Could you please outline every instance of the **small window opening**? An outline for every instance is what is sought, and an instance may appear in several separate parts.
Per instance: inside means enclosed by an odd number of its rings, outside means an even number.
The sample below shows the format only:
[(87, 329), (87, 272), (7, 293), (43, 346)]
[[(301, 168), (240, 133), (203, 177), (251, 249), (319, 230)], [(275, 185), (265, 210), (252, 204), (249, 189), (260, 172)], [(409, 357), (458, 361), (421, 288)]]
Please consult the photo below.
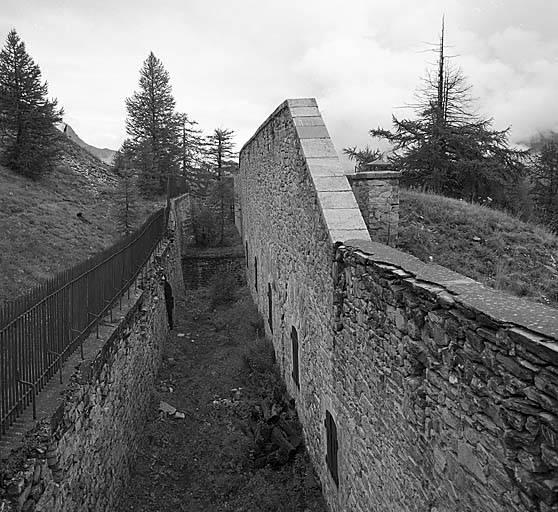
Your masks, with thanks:
[(300, 389), (299, 376), (299, 351), (298, 334), (296, 329), (293, 325), (291, 332), (292, 352), (292, 377), (298, 389)]
[(258, 288), (258, 263), (257, 256), (255, 256), (254, 259), (254, 273), (255, 289), (257, 292)]
[(268, 323), (271, 333), (273, 333), (273, 312), (272, 293), (272, 288), (270, 283), (268, 283)]
[(245, 254), (246, 266), (248, 269), (249, 265), (249, 260), (248, 247), (248, 243), (246, 240), (245, 245)]
[(339, 483), (338, 476), (338, 449), (337, 428), (333, 417), (328, 410), (326, 412), (325, 424), (326, 430), (326, 441), (327, 445), (326, 462), (331, 475), (336, 485)]

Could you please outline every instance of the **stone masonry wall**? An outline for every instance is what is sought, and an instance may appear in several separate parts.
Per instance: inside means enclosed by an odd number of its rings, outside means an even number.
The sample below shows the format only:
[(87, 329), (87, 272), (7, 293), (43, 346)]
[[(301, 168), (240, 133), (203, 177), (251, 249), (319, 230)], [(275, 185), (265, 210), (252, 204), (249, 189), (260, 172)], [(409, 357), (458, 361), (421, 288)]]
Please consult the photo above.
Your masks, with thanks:
[(187, 289), (195, 289), (210, 285), (214, 276), (218, 276), (224, 274), (230, 274), (236, 276), (239, 282), (244, 280), (245, 260), (243, 253), (236, 250), (228, 254), (204, 255), (202, 251), (200, 255), (190, 255), (182, 257), (182, 265), (185, 285)]
[[(242, 228), (248, 264), (248, 282), (254, 298), (266, 322), (288, 390), (296, 400), (309, 453), (321, 481), (325, 497), (332, 512), (387, 512), (550, 512), (558, 509), (558, 311), (505, 295), (441, 267), (430, 265), (382, 244), (370, 242), (352, 192), (338, 165), (334, 150), (314, 100), (287, 100), (273, 113), (241, 151), (239, 183)], [(337, 430), (338, 483), (326, 464), (326, 411), (330, 413)], [(300, 387), (293, 380), (292, 327), (297, 330), (299, 343)]]
[[(335, 417), (337, 406), (333, 374), (333, 282), (331, 276), (331, 265), (334, 239), (346, 236), (369, 239), (367, 230), (319, 113), (315, 100), (288, 100), (277, 109), (240, 152), (240, 176), (237, 180), (242, 211), (242, 230), (246, 252), (248, 284), (264, 319), (269, 317), (270, 296), (273, 332), (266, 321), (267, 334), (271, 337), (287, 388), (296, 401), (308, 448), (329, 500), (335, 502), (337, 491), (325, 465), (324, 452), (326, 443), (324, 421), (326, 409)], [(291, 335), (294, 326), (298, 334), (300, 375), (300, 389), (292, 378), (293, 362)]]
[(392, 246), (396, 246), (399, 220), (399, 183), (400, 173), (395, 171), (377, 171), (373, 172), (360, 172), (347, 176), (372, 240)]
[(341, 454), (340, 471), (347, 488), (344, 510), (477, 512), (548, 511), (558, 509), (558, 315), (555, 310), (502, 294), (436, 265), (426, 265), (415, 258), (379, 244), (351, 241), (337, 249), (334, 273), (336, 284), (336, 327), (334, 369), (342, 409), (340, 421), (347, 441)]
[(167, 241), (142, 277), (136, 293), (132, 292), (129, 308), (120, 321), (102, 328), (100, 349), (84, 360), (74, 372), (58, 408), (51, 417), (43, 418), (27, 436), (20, 448), (12, 453), (3, 469), (3, 480), (0, 484), (5, 496), (0, 496), (0, 510), (59, 512), (111, 511), (122, 486), (128, 479), (128, 473), (144, 423), (153, 383), (158, 371), (162, 346), (168, 327), (161, 275), (165, 273), (176, 296), (183, 292), (179, 245)]
[(193, 245), (195, 241), (194, 231), (193, 201), (190, 194), (184, 194), (173, 201), (174, 218), (177, 223), (174, 232), (178, 239), (181, 251), (184, 251), (186, 247)]

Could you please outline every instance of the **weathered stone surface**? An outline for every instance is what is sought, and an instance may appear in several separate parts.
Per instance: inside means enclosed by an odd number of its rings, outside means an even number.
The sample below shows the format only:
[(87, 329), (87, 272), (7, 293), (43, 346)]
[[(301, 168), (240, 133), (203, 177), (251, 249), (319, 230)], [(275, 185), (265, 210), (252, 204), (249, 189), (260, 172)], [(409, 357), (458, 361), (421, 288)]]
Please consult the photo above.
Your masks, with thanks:
[(174, 243), (168, 240), (146, 273), (142, 285), (144, 290), (138, 290), (121, 320), (102, 332), (102, 340), (96, 340), (98, 349), (79, 366), (69, 380), (61, 405), (54, 413), (55, 419), (47, 417), (41, 419), (23, 449), (29, 453), (35, 453), (36, 457), (22, 462), (18, 452), (13, 452), (7, 466), (13, 468), (23, 465), (20, 470), (15, 469), (12, 478), (5, 474), (0, 475), (0, 497), (5, 484), (10, 496), (8, 500), (11, 508), (0, 503), (0, 510), (48, 512), (71, 512), (91, 510), (111, 512), (122, 485), (126, 482), (145, 420), (154, 380), (157, 374), (162, 350), (162, 342), (168, 329), (167, 317), (160, 278), (163, 271), (177, 296), (183, 291), (183, 283), (180, 262), (180, 249), (177, 236)]
[[(332, 231), (326, 221), (335, 222), (321, 208), (333, 204), (335, 191), (350, 196), (346, 178), (329, 174), (334, 158), (307, 157), (321, 146), (312, 142), (305, 155), (295, 128), (298, 120), (285, 104), (272, 115), (240, 153), (240, 178), (242, 185), (242, 231), (251, 251), (258, 256), (258, 275), (264, 284), (255, 289), (253, 263), (247, 271), (254, 299), (265, 318), (268, 313), (267, 282), (273, 283), (272, 314), (283, 322), (269, 333), (288, 389), (296, 399), (310, 453), (332, 512), (380, 510), (390, 512), (432, 511), (519, 512), (557, 509), (558, 396), (557, 343), (558, 323), (556, 311), (502, 295), (439, 265), (429, 265), (383, 244), (360, 239), (359, 229), (351, 228), (348, 216)], [(338, 431), (339, 485), (334, 482), (325, 461), (325, 411), (334, 415)], [(300, 388), (292, 380), (293, 360), (291, 334), (293, 326), (299, 335)], [(388, 198), (389, 175), (375, 185), (378, 199)]]

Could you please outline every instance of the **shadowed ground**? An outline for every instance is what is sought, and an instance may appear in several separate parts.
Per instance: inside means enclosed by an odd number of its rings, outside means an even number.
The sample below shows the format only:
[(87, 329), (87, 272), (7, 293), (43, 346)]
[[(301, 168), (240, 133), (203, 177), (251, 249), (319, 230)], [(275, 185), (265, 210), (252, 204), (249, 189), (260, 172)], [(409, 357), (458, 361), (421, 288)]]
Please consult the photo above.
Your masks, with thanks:
[[(211, 289), (188, 293), (186, 299), (177, 301), (175, 329), (168, 336), (157, 388), (154, 393), (147, 423), (129, 485), (123, 494), (117, 511), (187, 511), (191, 512), (230, 511), (286, 511), (316, 512), (327, 510), (303, 446), (284, 464), (274, 464), (274, 458), (264, 454), (274, 448), (269, 441), (264, 448), (256, 433), (262, 424), (260, 404), (264, 401), (289, 403), (274, 367), (271, 344), (260, 336), (262, 325), (245, 288), (234, 291), (235, 301), (216, 307), (215, 302), (226, 301), (233, 286), (225, 281)], [(162, 400), (186, 415), (183, 420), (159, 411)], [(295, 411), (288, 406), (283, 409), (283, 417), (300, 432)]]

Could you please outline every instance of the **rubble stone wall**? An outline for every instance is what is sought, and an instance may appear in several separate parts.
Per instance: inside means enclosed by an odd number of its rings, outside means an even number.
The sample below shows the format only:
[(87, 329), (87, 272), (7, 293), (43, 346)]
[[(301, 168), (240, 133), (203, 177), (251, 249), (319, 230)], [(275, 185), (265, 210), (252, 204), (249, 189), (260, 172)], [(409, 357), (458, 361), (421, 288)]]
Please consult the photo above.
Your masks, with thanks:
[(399, 217), (399, 183), (400, 173), (395, 171), (387, 171), (377, 172), (359, 172), (347, 176), (369, 232), (372, 240), (392, 246), (396, 245), (397, 240)]
[[(295, 400), (303, 428), (307, 446), (317, 470), (322, 476), (326, 475), (323, 453), (325, 442), (325, 430), (323, 426), (324, 407), (328, 397), (333, 397), (332, 365), (333, 331), (332, 326), (333, 288), (331, 276), (331, 263), (333, 247), (313, 179), (307, 166), (304, 151), (293, 120), (292, 109), (306, 109), (303, 113), (318, 115), (316, 106), (292, 106), (285, 102), (268, 120), (240, 153), (242, 224), (248, 266), (246, 270), (249, 289), (264, 319), (267, 333), (272, 339), (278, 363), (290, 394)], [(293, 326), (297, 330), (299, 344), (300, 390), (292, 377), (293, 363), (291, 333)], [(271, 294), (272, 333), (269, 323), (269, 290)], [(319, 121), (306, 119), (307, 123)]]
[(3, 512), (20, 511), (62, 512), (111, 511), (121, 489), (127, 480), (129, 471), (145, 421), (154, 381), (158, 372), (163, 342), (168, 329), (167, 316), (161, 277), (164, 272), (176, 295), (184, 293), (178, 244), (167, 241), (159, 254), (153, 259), (136, 292), (132, 291), (129, 308), (117, 323), (102, 328), (100, 348), (84, 360), (74, 372), (58, 407), (50, 417), (42, 418), (24, 440), (22, 446), (10, 455), (0, 476), (0, 508)]
[(241, 250), (234, 250), (229, 254), (221, 252), (214, 255), (204, 255), (201, 249), (199, 254), (188, 254), (182, 258), (182, 265), (185, 285), (187, 289), (196, 289), (210, 285), (214, 277), (224, 274), (229, 274), (237, 277), (239, 283), (244, 281), (245, 258)]
[(194, 230), (194, 225), (193, 200), (190, 194), (185, 194), (173, 200), (173, 207), (175, 214), (174, 218), (177, 223), (174, 232), (179, 241), (179, 248), (183, 251), (188, 247), (194, 245), (195, 241)]
[[(273, 113), (244, 147), (240, 155), (240, 185), (241, 219), (248, 264), (248, 282), (273, 343), (287, 388), (296, 401), (311, 459), (321, 480), (324, 495), (332, 511), (455, 512), (547, 512), (558, 509), (558, 316), (556, 310), (510, 297), (436, 265), (430, 265), (390, 247), (370, 241), (361, 217), (353, 211), (354, 195), (337, 172), (332, 146), (326, 141), (314, 100), (288, 100)], [(338, 485), (326, 464), (326, 411), (330, 413), (337, 430)], [(292, 327), (297, 328), (299, 346), (300, 388), (293, 378)], [(323, 137), (308, 142), (304, 137)]]
[(334, 375), (341, 404), (340, 421), (347, 441), (341, 453), (340, 468), (342, 482), (348, 490), (344, 510), (479, 512), (545, 511), (556, 510), (558, 499), (558, 318), (557, 311), (490, 290), (471, 280), (436, 265), (426, 265), (415, 258), (382, 245), (355, 241), (338, 248), (334, 268), (336, 287), (336, 333), (334, 345)]

